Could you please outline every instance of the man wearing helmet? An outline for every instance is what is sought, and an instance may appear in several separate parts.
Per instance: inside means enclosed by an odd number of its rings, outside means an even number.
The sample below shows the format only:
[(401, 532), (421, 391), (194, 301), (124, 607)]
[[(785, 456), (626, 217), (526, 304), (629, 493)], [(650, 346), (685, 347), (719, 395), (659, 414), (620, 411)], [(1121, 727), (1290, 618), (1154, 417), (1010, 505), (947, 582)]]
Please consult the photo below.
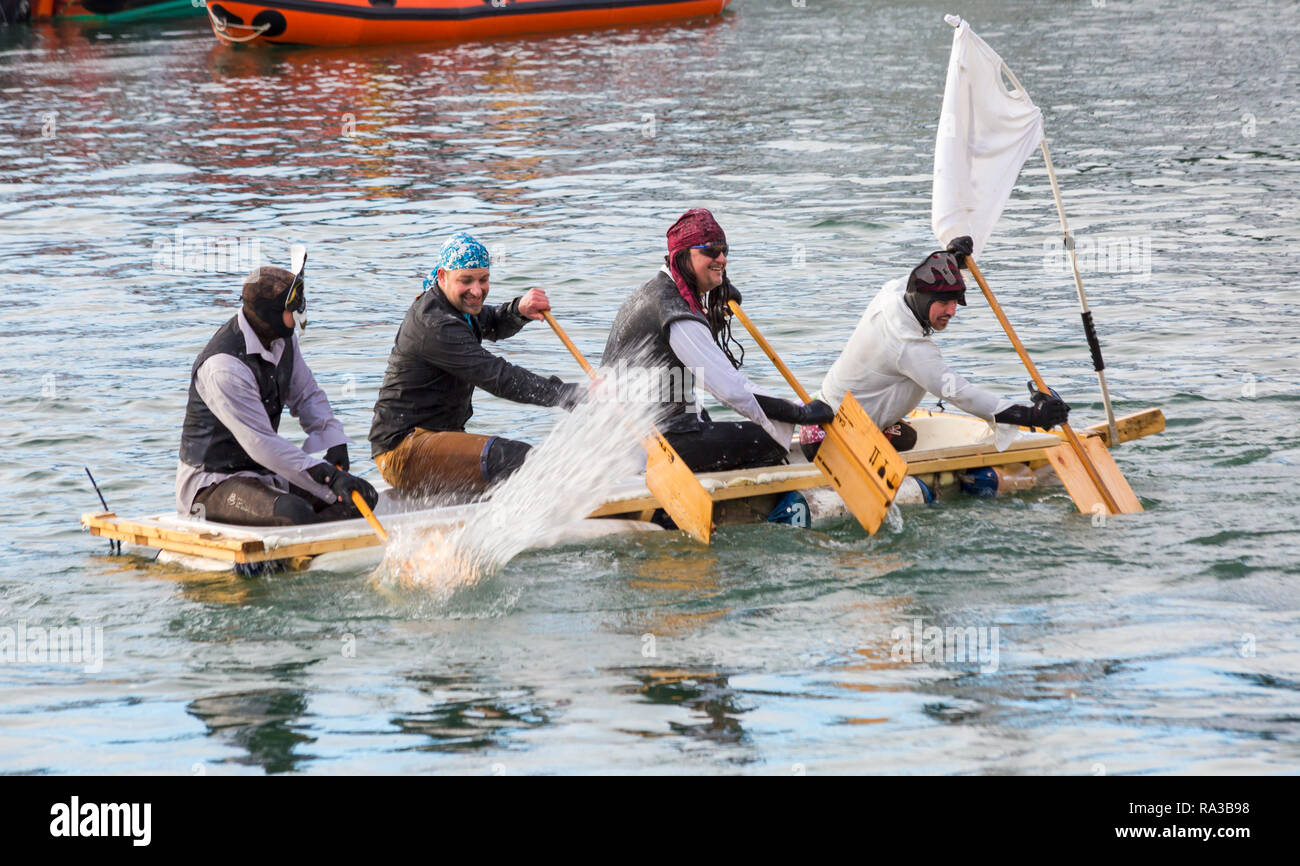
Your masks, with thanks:
[[(910, 450), (916, 443), (916, 431), (903, 420), (929, 392), (986, 421), (1047, 429), (1067, 421), (1069, 408), (1056, 394), (1033, 393), (1032, 406), (1013, 404), (971, 384), (945, 362), (931, 334), (945, 330), (959, 306), (965, 306), (965, 285), (959, 267), (973, 250), (969, 236), (955, 239), (946, 250), (932, 253), (906, 277), (888, 281), (867, 308), (849, 342), (824, 379), (819, 396), (835, 408), (850, 391), (899, 451)], [(801, 437), (804, 453), (811, 459), (824, 435), (819, 427), (803, 427)]]
[[(371, 484), (348, 473), (347, 437), (301, 353), (294, 324), (302, 324), (306, 304), (303, 274), (265, 266), (249, 274), (242, 286), (242, 308), (218, 330), (193, 364), (180, 449), (176, 485), (176, 506), (181, 515), (197, 514), (210, 521), (246, 525), (294, 525), (359, 517), (350, 495), (356, 490), (372, 508), (379, 498)], [(301, 448), (277, 434), (283, 408), (298, 418), (308, 438)], [(324, 460), (310, 455), (323, 450)]]

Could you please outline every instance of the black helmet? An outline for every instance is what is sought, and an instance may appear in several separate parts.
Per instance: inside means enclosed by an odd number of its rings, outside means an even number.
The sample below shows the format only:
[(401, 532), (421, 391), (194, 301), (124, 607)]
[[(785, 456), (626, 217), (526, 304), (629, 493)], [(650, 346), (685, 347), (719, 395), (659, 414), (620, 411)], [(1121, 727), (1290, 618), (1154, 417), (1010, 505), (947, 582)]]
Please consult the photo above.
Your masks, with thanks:
[(907, 294), (929, 293), (933, 300), (947, 301), (955, 298), (960, 305), (966, 305), (965, 296), (966, 286), (962, 278), (957, 257), (953, 253), (945, 251), (935, 251), (910, 273), (907, 285)]

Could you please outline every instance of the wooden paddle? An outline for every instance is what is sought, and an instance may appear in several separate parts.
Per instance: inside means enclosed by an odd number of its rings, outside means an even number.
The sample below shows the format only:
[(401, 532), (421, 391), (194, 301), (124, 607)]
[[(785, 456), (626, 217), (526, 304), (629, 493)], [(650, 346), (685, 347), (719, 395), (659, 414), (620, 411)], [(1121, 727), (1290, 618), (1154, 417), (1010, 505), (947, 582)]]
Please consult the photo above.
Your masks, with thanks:
[[(354, 505), (374, 530), (377, 536), (385, 543), (388, 539), (387, 532), (372, 511), (359, 491), (353, 490), (351, 494), (351, 499)], [(345, 471), (341, 465), (335, 464), (339, 471)]]
[(353, 490), (351, 496), (352, 501), (362, 515), (374, 530), (376, 534), (382, 541), (386, 542), (388, 538), (387, 532), (363, 498), (359, 491)]
[[(652, 433), (640, 441), (647, 453), (646, 486), (678, 527), (702, 543), (708, 544), (714, 527), (712, 517), (713, 501), (682, 458), (656, 428), (652, 428)], [(548, 310), (544, 310), (543, 315), (549, 325), (587, 374), (594, 380), (598, 375)]]
[[(846, 393), (834, 419), (824, 427), (826, 435), (813, 460), (828, 477), (849, 509), (871, 535), (878, 529), (907, 472), (907, 465), (851, 394)], [(728, 305), (804, 403), (812, 400), (789, 369), (735, 301), (731, 300)]]
[[(1112, 514), (1142, 512), (1143, 508), (1107, 449), (1097, 439), (1090, 439), (1086, 445), (1067, 423), (1061, 423), (1066, 444), (1053, 448), (1049, 453), (1049, 460), (1081, 513), (1090, 513), (1099, 502)], [(965, 266), (975, 278), (989, 304), (1026, 367), (1039, 391), (1046, 394), (1050, 391), (991, 291), (973, 257), (965, 256)]]

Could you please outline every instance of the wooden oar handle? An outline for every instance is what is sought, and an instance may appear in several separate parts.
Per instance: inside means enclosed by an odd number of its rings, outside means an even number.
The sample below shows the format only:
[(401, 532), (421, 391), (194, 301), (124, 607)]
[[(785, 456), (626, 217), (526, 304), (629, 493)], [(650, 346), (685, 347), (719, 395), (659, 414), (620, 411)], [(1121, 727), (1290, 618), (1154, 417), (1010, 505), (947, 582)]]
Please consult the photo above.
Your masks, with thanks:
[(587, 374), (592, 378), (596, 378), (597, 374), (595, 370), (585, 358), (558, 323), (549, 310), (543, 310), (542, 314), (549, 325)]
[[(379, 538), (385, 542), (388, 540), (387, 532), (372, 511), (359, 491), (353, 490), (351, 493), (351, 500), (354, 505), (375, 531)], [(341, 472), (345, 471), (340, 464), (335, 464), (337, 469)]]
[(990, 306), (1026, 367), (1039, 391), (1045, 394), (1050, 393), (1049, 389), (1005, 315), (999, 303), (993, 294), (972, 256), (965, 256), (965, 266), (975, 278)]
[(375, 531), (382, 541), (388, 541), (388, 536), (386, 531), (366, 502), (359, 491), (353, 490), (351, 494), (352, 501), (362, 515)]
[(804, 404), (810, 402), (811, 398), (792, 373), (734, 299), (728, 302), (729, 308), (764, 351), (799, 397)]
[[(1029, 356), (983, 276), (972, 256), (965, 256), (965, 266), (975, 278), (983, 294), (1026, 367), (1039, 391), (1045, 394), (1050, 393), (1050, 389)], [(1098, 471), (1085, 451), (1077, 435), (1066, 421), (1060, 425), (1065, 434), (1066, 440), (1085, 468), (1091, 480), (1101, 495), (1106, 506), (1113, 515), (1121, 512), (1116, 500), (1102, 480)]]

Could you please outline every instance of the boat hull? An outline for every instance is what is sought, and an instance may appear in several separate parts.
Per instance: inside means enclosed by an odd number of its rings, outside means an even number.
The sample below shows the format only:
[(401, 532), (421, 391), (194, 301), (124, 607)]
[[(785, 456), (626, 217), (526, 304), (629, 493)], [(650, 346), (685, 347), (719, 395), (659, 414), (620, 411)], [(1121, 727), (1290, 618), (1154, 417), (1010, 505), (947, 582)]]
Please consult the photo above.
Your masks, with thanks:
[(721, 13), (731, 0), (499, 0), (402, 0), (376, 5), (367, 0), (262, 0), (256, 3), (239, 0), (214, 0), (207, 5), (215, 36), (224, 42), (254, 45), (283, 44), (338, 46), (436, 42), (455, 42), (538, 33), (592, 29), (712, 16)]

